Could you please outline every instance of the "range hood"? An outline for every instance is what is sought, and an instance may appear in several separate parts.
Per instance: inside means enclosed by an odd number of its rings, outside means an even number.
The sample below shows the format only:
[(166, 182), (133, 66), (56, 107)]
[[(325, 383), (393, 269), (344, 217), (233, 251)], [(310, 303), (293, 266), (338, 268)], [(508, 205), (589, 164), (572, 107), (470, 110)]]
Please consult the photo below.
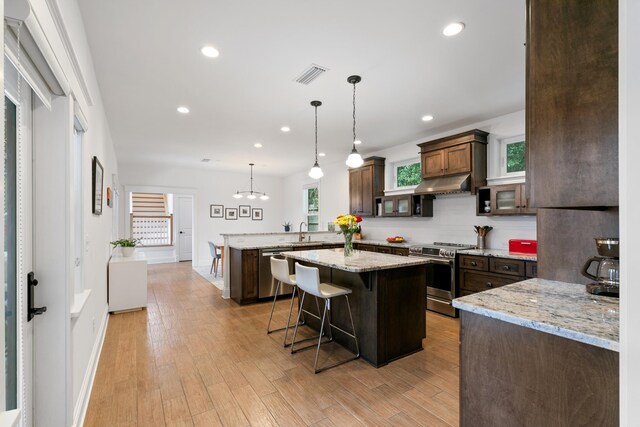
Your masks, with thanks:
[(425, 179), (414, 189), (414, 194), (431, 194), (429, 195), (458, 193), (470, 191), (470, 173), (466, 173), (458, 175), (438, 177)]

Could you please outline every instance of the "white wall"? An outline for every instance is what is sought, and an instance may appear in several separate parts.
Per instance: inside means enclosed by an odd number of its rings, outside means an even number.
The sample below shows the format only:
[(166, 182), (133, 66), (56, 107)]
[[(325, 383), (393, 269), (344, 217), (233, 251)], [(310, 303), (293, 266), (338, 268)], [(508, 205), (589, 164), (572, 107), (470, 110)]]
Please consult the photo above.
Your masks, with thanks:
[(640, 169), (637, 165), (637, 161), (640, 157), (640, 129), (637, 124), (637, 119), (640, 115), (640, 41), (640, 29), (637, 25), (640, 20), (640, 3), (636, 0), (621, 0), (620, 5), (620, 58), (619, 81), (620, 141), (619, 163), (620, 171), (620, 212), (621, 266), (620, 331), (621, 356), (620, 363), (620, 386), (621, 426), (636, 426), (640, 424), (640, 364), (640, 336), (636, 327), (640, 324), (640, 288), (638, 284), (640, 280), (640, 248), (637, 243), (640, 238), (640, 223), (637, 216), (640, 211), (640, 199), (637, 185), (640, 180)]
[[(195, 199), (194, 205), (194, 258), (193, 262), (195, 266), (206, 266), (212, 264), (207, 241), (223, 242), (222, 233), (254, 233), (283, 231), (282, 225), (285, 220), (283, 205), (283, 179), (278, 177), (262, 176), (254, 173), (254, 190), (267, 192), (270, 198), (268, 201), (255, 200), (251, 202), (245, 198), (238, 200), (231, 196), (238, 190), (249, 189), (249, 170), (244, 173), (224, 172), (205, 169), (193, 169), (177, 167), (163, 167), (122, 163), (121, 161), (119, 179), (124, 188), (148, 187), (169, 189), (175, 193), (193, 194)], [(250, 205), (255, 208), (263, 208), (263, 221), (255, 221), (250, 218), (238, 218), (238, 220), (226, 220), (222, 218), (210, 218), (209, 210), (210, 204), (221, 204), (227, 207), (237, 207), (241, 205)], [(126, 230), (123, 224), (120, 230)], [(129, 215), (122, 215), (124, 219)]]
[[(444, 241), (458, 243), (475, 243), (476, 237), (472, 225), (490, 225), (494, 227), (487, 237), (487, 246), (495, 248), (506, 248), (509, 239), (517, 238), (536, 239), (536, 224), (535, 217), (518, 216), (514, 217), (479, 217), (475, 215), (475, 195), (438, 195), (434, 201), (434, 216), (430, 218), (366, 218), (362, 224), (365, 239), (381, 240), (388, 236), (402, 235), (410, 242), (427, 243), (437, 241)], [(387, 186), (391, 181), (392, 163), (413, 158), (419, 158), (419, 147), (415, 144), (476, 128), (489, 132), (488, 159), (488, 177), (497, 179), (499, 172), (498, 140), (524, 133), (525, 125), (524, 111), (519, 111), (492, 119), (462, 127), (443, 133), (401, 144), (376, 152), (367, 152), (362, 149), (363, 157), (378, 156), (386, 158)], [(328, 164), (321, 164), (325, 176), (319, 181), (320, 189), (320, 213), (322, 229), (326, 230), (326, 223), (334, 219), (339, 214), (348, 212), (349, 207), (348, 194), (348, 171), (343, 158)], [(285, 210), (297, 214), (291, 215), (294, 225), (302, 220), (302, 186), (314, 181), (307, 176), (307, 170), (288, 176), (285, 180)]]
[[(71, 387), (71, 401), (67, 404), (72, 413), (67, 417), (75, 423), (80, 422), (88, 403), (91, 381), (102, 340), (107, 317), (107, 288), (106, 273), (110, 250), (113, 211), (103, 203), (103, 215), (97, 217), (91, 213), (91, 158), (96, 155), (104, 168), (104, 187), (111, 185), (111, 176), (118, 173), (117, 162), (97, 82), (82, 20), (76, 0), (60, 0), (55, 3), (60, 10), (53, 10), (47, 3), (40, 1), (31, 1), (32, 8), (43, 28), (49, 44), (70, 83), (71, 95), (87, 119), (88, 129), (83, 138), (84, 226), (85, 252), (83, 262), (84, 288), (92, 291), (79, 317), (69, 320), (68, 314), (65, 321), (70, 322), (71, 335), (67, 344), (70, 348), (71, 377), (59, 387)], [(52, 165), (48, 173), (65, 174), (64, 165)], [(78, 71), (83, 75), (90, 97), (86, 97)], [(68, 35), (67, 44), (73, 51), (70, 56), (65, 47), (65, 31)], [(49, 424), (59, 424), (59, 420), (50, 419)], [(62, 288), (70, 285), (61, 283)], [(73, 65), (75, 56), (77, 67)], [(58, 340), (66, 340), (61, 335)], [(58, 289), (62, 292), (69, 289)]]

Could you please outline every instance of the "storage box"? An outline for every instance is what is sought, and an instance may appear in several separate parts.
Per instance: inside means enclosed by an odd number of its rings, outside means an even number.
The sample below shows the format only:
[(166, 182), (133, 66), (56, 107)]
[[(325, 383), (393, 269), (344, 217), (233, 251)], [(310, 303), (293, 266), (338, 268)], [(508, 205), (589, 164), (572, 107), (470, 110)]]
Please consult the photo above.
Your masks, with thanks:
[(521, 253), (528, 254), (537, 254), (537, 240), (512, 239), (509, 242), (509, 252)]

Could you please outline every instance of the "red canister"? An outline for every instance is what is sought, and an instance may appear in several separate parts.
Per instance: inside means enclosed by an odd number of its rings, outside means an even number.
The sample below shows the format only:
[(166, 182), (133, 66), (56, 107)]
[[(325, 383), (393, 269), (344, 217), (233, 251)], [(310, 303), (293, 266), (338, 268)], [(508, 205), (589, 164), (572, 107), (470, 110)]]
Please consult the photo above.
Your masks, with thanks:
[(509, 252), (528, 254), (537, 254), (537, 240), (513, 239), (509, 240)]

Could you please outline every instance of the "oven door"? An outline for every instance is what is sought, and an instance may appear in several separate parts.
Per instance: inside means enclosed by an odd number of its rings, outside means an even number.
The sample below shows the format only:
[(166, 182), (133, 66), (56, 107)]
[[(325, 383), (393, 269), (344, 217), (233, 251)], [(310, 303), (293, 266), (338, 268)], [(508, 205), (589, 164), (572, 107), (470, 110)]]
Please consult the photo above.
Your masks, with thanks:
[(452, 301), (455, 291), (455, 279), (453, 265), (453, 260), (440, 258), (429, 258), (430, 262), (426, 265), (427, 275), (427, 295), (448, 301)]

